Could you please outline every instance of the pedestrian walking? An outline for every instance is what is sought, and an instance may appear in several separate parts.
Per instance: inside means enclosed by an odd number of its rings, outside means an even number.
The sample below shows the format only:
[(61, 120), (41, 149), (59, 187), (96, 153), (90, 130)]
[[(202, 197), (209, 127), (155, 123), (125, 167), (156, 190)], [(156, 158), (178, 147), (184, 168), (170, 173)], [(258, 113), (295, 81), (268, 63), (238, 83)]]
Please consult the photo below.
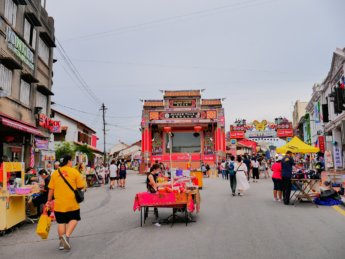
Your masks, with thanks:
[(258, 162), (256, 157), (254, 157), (251, 163), (253, 176), (253, 180), (254, 184), (256, 182), (258, 182), (259, 178), (259, 162)]
[(292, 156), (292, 152), (290, 151), (289, 150), (286, 154), (286, 155), (282, 160), (282, 168), (283, 188), (283, 197), (284, 203), (285, 205), (289, 205), (291, 192), (291, 179), (292, 175), (293, 167), (295, 164), (294, 160)]
[[(126, 165), (124, 160), (122, 160), (119, 166), (119, 170), (120, 184), (120, 188), (126, 189), (125, 188), (126, 178), (127, 170)], [(157, 164), (159, 168), (160, 168), (159, 164)]]
[(276, 161), (272, 166), (272, 180), (274, 184), (273, 193), (274, 197), (274, 201), (282, 201), (282, 188), (283, 184), (282, 175), (282, 163), (281, 165), (282, 156), (278, 156), (277, 160)]
[(245, 154), (244, 157), (243, 161), (246, 165), (248, 170), (247, 176), (248, 182), (250, 181), (251, 169), (251, 162), (247, 154)]
[(244, 192), (250, 188), (249, 184), (247, 180), (247, 174), (248, 170), (246, 165), (243, 163), (242, 158), (241, 156), (237, 156), (237, 163), (235, 163), (235, 170), (237, 187), (237, 191), (239, 196), (243, 196)]
[(78, 223), (81, 219), (80, 214), (80, 207), (76, 199), (75, 192), (70, 188), (71, 186), (74, 190), (85, 188), (85, 183), (80, 173), (76, 169), (72, 167), (72, 157), (69, 155), (65, 155), (59, 168), (53, 172), (48, 186), (49, 190), (48, 196), (47, 207), (50, 208), (53, 197), (54, 197), (54, 212), (56, 220), (58, 224), (59, 248), (61, 250), (70, 250), (71, 247), (69, 239), (76, 227)]
[(229, 167), (229, 171), (230, 185), (232, 193), (232, 196), (235, 196), (236, 194), (236, 189), (237, 185), (235, 169), (235, 157), (233, 156), (230, 157)]
[(225, 174), (226, 175), (225, 161), (223, 159), (221, 165), (220, 163), (220, 168), (222, 176), (222, 179), (225, 180), (226, 178)]
[(267, 164), (264, 158), (262, 159), (260, 159), (259, 162), (259, 175), (263, 175), (265, 179), (269, 178), (267, 176)]
[(115, 163), (115, 160), (112, 160), (109, 168), (110, 172), (110, 189), (114, 189), (115, 185), (115, 183), (117, 176), (117, 167)]

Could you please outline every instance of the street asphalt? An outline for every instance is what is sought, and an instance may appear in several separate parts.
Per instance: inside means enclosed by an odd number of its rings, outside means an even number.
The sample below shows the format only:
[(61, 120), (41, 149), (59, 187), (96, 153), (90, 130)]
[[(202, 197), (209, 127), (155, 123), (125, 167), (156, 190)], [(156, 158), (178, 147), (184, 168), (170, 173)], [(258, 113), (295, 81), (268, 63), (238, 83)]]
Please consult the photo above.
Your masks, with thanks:
[[(309, 203), (303, 203), (296, 206), (286, 206), (281, 203), (273, 201), (272, 192), (272, 183), (270, 179), (262, 180), (258, 183), (251, 183), (251, 189), (242, 197), (231, 197), (229, 182), (221, 179), (204, 179), (204, 187), (201, 191), (202, 200), (200, 213), (196, 217), (196, 223), (190, 223), (187, 227), (181, 223), (177, 223), (172, 227), (168, 225), (156, 226), (152, 224), (153, 214), (149, 215), (149, 219), (144, 226), (140, 227), (139, 211), (133, 213), (133, 204), (135, 193), (145, 191), (145, 177), (131, 172), (128, 177), (127, 189), (123, 190), (119, 189), (109, 190), (108, 186), (89, 189), (86, 194), (86, 198), (81, 207), (82, 220), (79, 224), (71, 239), (72, 251), (58, 251), (58, 243), (55, 223), (53, 223), (48, 240), (42, 241), (35, 233), (35, 224), (26, 224), (0, 238), (0, 259), (15, 258), (135, 258), (149, 259), (162, 258), (183, 258), (187, 259), (198, 258), (216, 259), (220, 258), (247, 259), (277, 259), (290, 259), (295, 258), (302, 259), (345, 259), (345, 216), (330, 207), (316, 207)], [(160, 217), (169, 217), (170, 210), (160, 210)]]

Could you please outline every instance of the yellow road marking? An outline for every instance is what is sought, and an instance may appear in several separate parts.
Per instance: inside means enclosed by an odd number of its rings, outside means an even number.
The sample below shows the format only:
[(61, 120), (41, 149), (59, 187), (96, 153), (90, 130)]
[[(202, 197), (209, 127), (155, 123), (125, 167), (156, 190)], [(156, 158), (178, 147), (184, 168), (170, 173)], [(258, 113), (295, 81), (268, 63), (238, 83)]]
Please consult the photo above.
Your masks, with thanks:
[(344, 216), (345, 216), (345, 210), (338, 206), (333, 206), (334, 209), (338, 212)]

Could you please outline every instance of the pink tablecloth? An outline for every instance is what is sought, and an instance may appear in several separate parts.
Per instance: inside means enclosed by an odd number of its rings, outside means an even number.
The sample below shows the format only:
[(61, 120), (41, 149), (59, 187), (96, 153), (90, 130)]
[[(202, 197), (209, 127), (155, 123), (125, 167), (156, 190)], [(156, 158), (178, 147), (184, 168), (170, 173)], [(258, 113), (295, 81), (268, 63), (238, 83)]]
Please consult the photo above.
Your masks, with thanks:
[(155, 206), (159, 207), (181, 205), (186, 204), (187, 206), (188, 211), (193, 212), (195, 207), (193, 199), (178, 199), (177, 194), (173, 193), (165, 193), (161, 194), (157, 193), (152, 194), (152, 193), (143, 192), (141, 193), (137, 193), (135, 197), (133, 208), (134, 211), (138, 210), (142, 207), (150, 206), (151, 207), (155, 207)]

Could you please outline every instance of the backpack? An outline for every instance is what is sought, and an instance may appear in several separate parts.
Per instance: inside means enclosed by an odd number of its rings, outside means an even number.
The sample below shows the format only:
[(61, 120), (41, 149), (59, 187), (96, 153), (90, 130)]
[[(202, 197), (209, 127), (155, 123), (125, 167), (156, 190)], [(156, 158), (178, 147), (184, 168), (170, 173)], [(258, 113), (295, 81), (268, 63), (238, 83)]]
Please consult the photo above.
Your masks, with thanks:
[(230, 162), (229, 167), (229, 171), (231, 175), (234, 175), (235, 173), (235, 163), (234, 162)]

